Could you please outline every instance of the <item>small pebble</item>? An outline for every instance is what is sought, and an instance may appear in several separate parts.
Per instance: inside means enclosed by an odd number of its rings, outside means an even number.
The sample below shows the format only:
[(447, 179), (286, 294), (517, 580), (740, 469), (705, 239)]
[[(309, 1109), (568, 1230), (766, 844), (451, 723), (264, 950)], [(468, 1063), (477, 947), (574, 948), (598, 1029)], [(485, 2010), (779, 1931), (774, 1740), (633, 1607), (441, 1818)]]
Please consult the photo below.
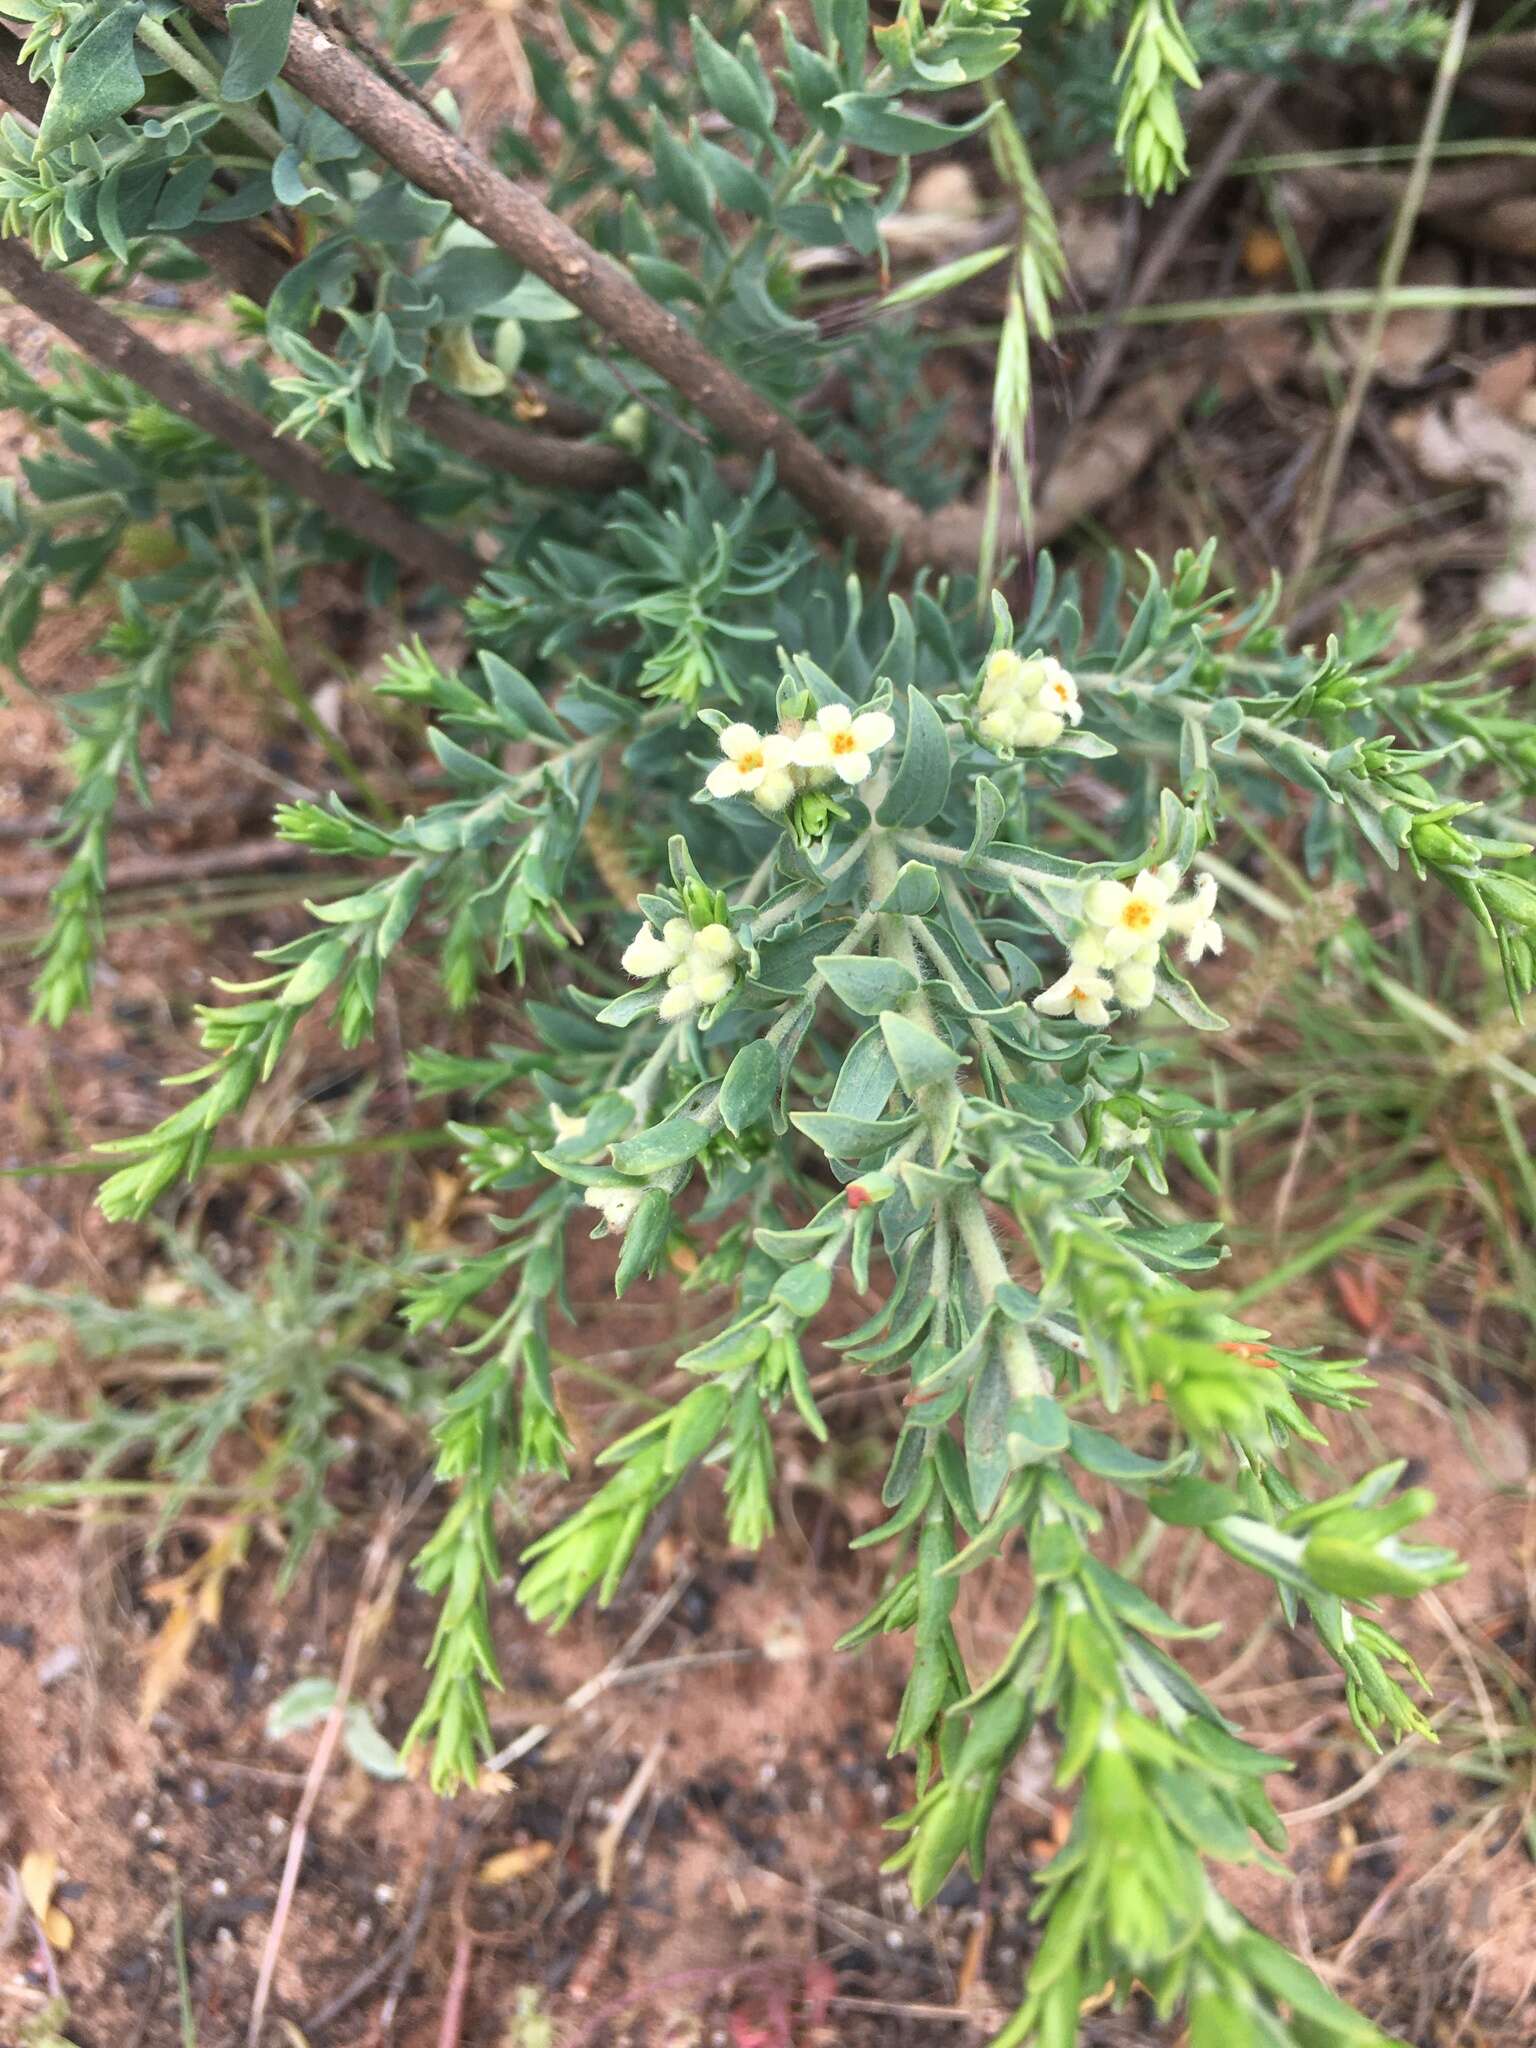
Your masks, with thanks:
[(215, 1898), (222, 1898), (228, 1895), (229, 1888), (227, 1880), (221, 1877), (215, 1877), (210, 1884), (210, 1894)]
[(43, 1689), (47, 1690), (72, 1674), (81, 1666), (82, 1654), (78, 1644), (65, 1644), (49, 1654), (40, 1665), (38, 1671), (38, 1682)]

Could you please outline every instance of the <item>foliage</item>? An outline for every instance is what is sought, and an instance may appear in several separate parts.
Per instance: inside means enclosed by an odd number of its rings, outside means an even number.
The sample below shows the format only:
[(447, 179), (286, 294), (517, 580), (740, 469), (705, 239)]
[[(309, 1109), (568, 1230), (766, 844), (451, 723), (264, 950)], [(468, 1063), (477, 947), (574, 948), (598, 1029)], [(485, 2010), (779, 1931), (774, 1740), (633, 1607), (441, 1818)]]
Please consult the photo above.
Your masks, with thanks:
[[(157, 1483), (163, 1527), (189, 1506), (234, 1484), (242, 1514), (264, 1516), (285, 1538), (284, 1576), (292, 1576), (315, 1539), (336, 1517), (325, 1496), (328, 1472), (345, 1450), (338, 1428), (351, 1382), (407, 1410), (422, 1406), (432, 1382), (409, 1361), (405, 1336), (390, 1319), (399, 1288), (390, 1271), (348, 1249), (332, 1215), (340, 1186), (334, 1171), (292, 1183), (297, 1202), (292, 1222), (273, 1228), (270, 1253), (250, 1288), (237, 1286), (183, 1234), (166, 1232), (160, 1297), (122, 1308), (92, 1295), (13, 1290), (12, 1304), (49, 1312), (62, 1320), (87, 1359), (111, 1366), (119, 1395), (96, 1394), (82, 1415), (39, 1411), (0, 1426), (0, 1447), (17, 1453), (17, 1476), (8, 1491), (23, 1503), (33, 1490), (25, 1474), (64, 1458), (78, 1470), (85, 1493), (101, 1482), (148, 1469)], [(229, 1448), (243, 1437), (261, 1452), (254, 1468), (239, 1474), (224, 1462)], [(147, 1368), (168, 1390), (147, 1399), (137, 1392), (136, 1377)]]
[[(1277, 1766), (1228, 1723), (1178, 1658), (1187, 1627), (1102, 1552), (1107, 1503), (1216, 1547), (1332, 1658), (1366, 1743), (1430, 1730), (1384, 1604), (1456, 1575), (1450, 1553), (1409, 1538), (1433, 1505), (1392, 1460), (1348, 1484), (1326, 1475), (1318, 1413), (1361, 1407), (1370, 1381), (1250, 1323), (1211, 1278), (1224, 1252), (1197, 1205), (1224, 1116), (1172, 1081), (1167, 1054), (1133, 1023), (1156, 1003), (1191, 1032), (1223, 1029), (1196, 981), (1224, 943), (1213, 871), (1224, 832), (1300, 809), (1315, 871), (1352, 877), (1392, 869), (1452, 892), (1519, 1003), (1536, 974), (1536, 885), (1517, 817), (1536, 770), (1532, 730), (1480, 679), (1412, 679), (1384, 655), (1384, 622), (1352, 619), (1321, 648), (1290, 643), (1269, 592), (1213, 589), (1213, 550), (1106, 572), (1093, 601), (1046, 557), (998, 593), (1003, 477), (1027, 499), (1030, 344), (1048, 339), (1064, 263), (1034, 159), (1050, 146), (1030, 92), (1064, 38), (1074, 51), (1064, 103), (1108, 102), (1130, 185), (1149, 196), (1184, 174), (1181, 98), (1217, 45), (1213, 14), (1159, 0), (1048, 11), (1036, 30), (1005, 0), (908, 1), (876, 28), (860, 0), (816, 0), (814, 37), (783, 27), (780, 65), (736, 25), (610, 0), (566, 21), (586, 65), (532, 59), (540, 105), (564, 138), (548, 189), (601, 249), (823, 445), (931, 507), (941, 496), (916, 330), (847, 358), (881, 373), (841, 409), (823, 391), (836, 348), (801, 300), (796, 255), (833, 246), (875, 263), (915, 161), (941, 148), (986, 151), (1017, 202), (982, 574), (975, 579), (864, 565), (822, 543), (770, 464), (725, 466), (649, 368), (282, 81), (290, 0), (244, 0), (224, 38), (179, 6), (28, 0), (29, 62), (51, 93), (41, 129), (2, 123), (4, 227), (111, 292), (235, 223), (280, 224), (290, 260), (266, 303), (238, 308), (256, 355), (224, 374), (253, 408), (413, 514), (485, 537), (486, 573), (466, 609), (473, 652), (455, 669), (409, 638), (383, 669), (379, 692), (423, 723), (444, 789), (415, 816), (362, 815), (333, 795), (281, 807), (283, 838), (366, 870), (225, 1002), (196, 1010), (208, 1059), (159, 1127), (116, 1140), (101, 1205), (116, 1220), (145, 1217), (279, 1070), (305, 1014), (324, 1010), (345, 1045), (367, 1037), (395, 956), (428, 943), (454, 1011), (492, 977), (529, 978), (520, 1042), (478, 1058), (414, 1048), (418, 1091), (455, 1096), (465, 1175), (500, 1204), (492, 1245), (413, 1276), (406, 1326), (468, 1331), (466, 1372), (433, 1407), (444, 1511), (416, 1563), (440, 1610), (426, 1693), (409, 1736), (444, 1792), (474, 1779), (493, 1742), (504, 1502), (521, 1477), (570, 1467), (553, 1338), (574, 1230), (611, 1240), (617, 1294), (677, 1261), (730, 1300), (723, 1324), (682, 1342), (687, 1392), (599, 1454), (602, 1483), (522, 1551), (517, 1600), (552, 1626), (614, 1595), (659, 1503), (685, 1483), (719, 1483), (733, 1543), (755, 1549), (772, 1535), (783, 1430), (827, 1438), (806, 1356), (820, 1342), (908, 1387), (884, 1487), (883, 1590), (846, 1645), (906, 1635), (913, 1658), (892, 1747), (913, 1759), (914, 1795), (893, 1860), (926, 1903), (963, 1856), (980, 1866), (998, 1786), (1032, 1729), (1053, 1728), (1077, 1817), (1039, 1887), (1040, 1943), (1004, 2042), (1066, 2048), (1101, 1993), (1186, 2011), (1194, 2048), (1361, 2048), (1384, 2039), (1225, 1903), (1208, 1866), (1261, 1859), (1285, 1840), (1262, 1779)], [(190, 652), (231, 625), (219, 593), (252, 558), (276, 607), (315, 561), (362, 563), (372, 599), (395, 601), (395, 568), (97, 369), (42, 386), (7, 363), (7, 397), (56, 438), (1, 509), (15, 554), (0, 613), (16, 665), (50, 587), (113, 588), (112, 676), (71, 703), (80, 781), (37, 1003), (57, 1023), (87, 997), (114, 794)], [(195, 1309), (66, 1307), (87, 1346), (219, 1359), (211, 1391), (19, 1425), (11, 1440), (100, 1474), (151, 1453), (179, 1502), (207, 1483), (215, 1446), (259, 1405), (284, 1416), (266, 1480), (299, 1545), (322, 1523), (340, 1373), (408, 1392), (401, 1351), (357, 1334), (386, 1311), (370, 1268), (324, 1253), (321, 1213), (267, 1269), (262, 1318), (205, 1263)], [(499, 412), (585, 409), (591, 431), (634, 454), (641, 483), (588, 497), (532, 488), (432, 440), (416, 402), (427, 389)], [(1027, 1556), (1014, 1643), (992, 1671), (968, 1670), (952, 1620), (962, 1577)], [(435, 30), (378, 9), (385, 63), (415, 94), (430, 83)], [(169, 540), (161, 566), (126, 574), (125, 541), (142, 528)], [(892, 295), (910, 307), (956, 281), (949, 265)], [(850, 1294), (865, 1304), (859, 1327), (827, 1337)], [(573, 907), (595, 870), (602, 913)]]

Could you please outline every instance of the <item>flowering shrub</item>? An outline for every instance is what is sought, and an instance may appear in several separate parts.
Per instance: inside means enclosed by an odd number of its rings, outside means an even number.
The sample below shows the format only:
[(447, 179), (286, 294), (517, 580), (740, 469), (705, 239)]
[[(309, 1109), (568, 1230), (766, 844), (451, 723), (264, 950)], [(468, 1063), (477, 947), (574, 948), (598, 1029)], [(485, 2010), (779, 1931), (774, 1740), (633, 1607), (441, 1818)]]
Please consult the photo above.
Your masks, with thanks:
[[(907, 1389), (883, 1489), (882, 1590), (844, 1647), (899, 1635), (912, 1657), (893, 1740), (915, 1779), (893, 1860), (926, 1903), (962, 1858), (980, 1868), (998, 1789), (1033, 1729), (1051, 1730), (1076, 1818), (1039, 1885), (1040, 1943), (1001, 2043), (1066, 2048), (1101, 1994), (1186, 2011), (1192, 2048), (1364, 2048), (1384, 2038), (1228, 1905), (1209, 1870), (1283, 1849), (1265, 1752), (1244, 1741), (1180, 1661), (1179, 1643), (1209, 1633), (1165, 1613), (1103, 1539), (1105, 1500), (1216, 1546), (1333, 1659), (1364, 1743), (1428, 1732), (1417, 1675), (1382, 1606), (1456, 1575), (1451, 1554), (1408, 1537), (1433, 1506), (1395, 1463), (1304, 1495), (1291, 1448), (1324, 1446), (1319, 1414), (1360, 1407), (1368, 1379), (1242, 1320), (1217, 1283), (1218, 1228), (1192, 1211), (1220, 1114), (1172, 1086), (1144, 1013), (1219, 1032), (1202, 971), (1224, 949), (1211, 856), (1228, 819), (1299, 812), (1318, 869), (1407, 868), (1465, 903), (1516, 1001), (1532, 985), (1536, 895), (1515, 817), (1536, 771), (1531, 735), (1497, 691), (1405, 676), (1378, 621), (1354, 621), (1321, 648), (1290, 644), (1274, 604), (1211, 589), (1212, 549), (1142, 570), (1134, 604), (1113, 562), (1094, 608), (1044, 554), (993, 590), (1006, 472), (1021, 486), (1028, 360), (1063, 268), (1010, 85), (1023, 25), (1005, 0), (948, 0), (872, 28), (860, 0), (817, 0), (815, 47), (784, 29), (784, 71), (700, 22), (646, 129), (603, 81), (584, 105), (542, 59), (536, 82), (568, 143), (547, 184), (555, 208), (582, 204), (591, 244), (467, 146), (425, 99), (431, 35), (403, 24), (390, 53), (309, 23), (288, 0), (107, 7), (90, 0), (17, 0), (38, 108), (3, 121), (5, 229), (58, 264), (93, 256), (113, 284), (173, 252), (252, 262), (217, 232), (278, 206), (304, 226), (303, 255), (238, 316), (267, 351), (206, 385), (122, 340), (14, 240), (0, 243), (0, 277), (98, 357), (47, 386), (5, 363), (6, 394), (58, 443), (1, 507), (15, 548), (0, 608), (7, 656), (20, 660), (46, 590), (105, 579), (131, 522), (164, 524), (170, 565), (120, 582), (109, 680), (71, 702), (81, 783), (37, 1003), (57, 1023), (89, 996), (113, 803), (192, 646), (237, 628), (225, 591), (259, 558), (279, 608), (314, 560), (346, 564), (381, 605), (403, 577), (466, 601), (473, 653), (456, 672), (411, 640), (386, 665), (378, 690), (422, 720), (447, 793), (410, 817), (306, 799), (277, 812), (284, 839), (369, 869), (228, 1001), (198, 1010), (208, 1060), (158, 1127), (116, 1139), (100, 1201), (112, 1218), (144, 1217), (275, 1073), (305, 1012), (324, 1006), (345, 1044), (366, 1036), (393, 956), (429, 940), (456, 1010), (492, 975), (531, 979), (520, 1042), (476, 1059), (417, 1048), (416, 1085), (481, 1107), (455, 1125), (467, 1179), (499, 1199), (497, 1242), (412, 1284), (410, 1326), (478, 1327), (434, 1424), (445, 1509), (416, 1563), (441, 1612), (411, 1743), (444, 1793), (474, 1780), (493, 1741), (504, 1504), (520, 1476), (570, 1467), (550, 1337), (575, 1232), (609, 1247), (616, 1293), (678, 1266), (730, 1306), (679, 1351), (687, 1392), (599, 1454), (600, 1482), (520, 1553), (516, 1600), (539, 1623), (612, 1598), (657, 1506), (683, 1484), (718, 1484), (736, 1546), (771, 1538), (784, 1431), (826, 1439), (807, 1354), (822, 1345)], [(982, 129), (1021, 204), (1009, 299), (986, 501), (943, 523), (921, 420), (903, 403), (805, 431), (787, 415), (821, 375), (785, 252), (832, 242), (872, 257), (914, 157)], [(1138, 191), (1176, 182), (1185, 158), (1178, 98), (1202, 56), (1172, 0), (1079, 9), (1088, 72)], [(1018, 1633), (994, 1670), (969, 1669), (953, 1621), (963, 1578), (1004, 1573)], [(648, 152), (647, 206), (630, 206), (605, 137)], [(640, 20), (670, 50), (676, 20), (613, 6), (616, 35)], [(1393, 7), (1380, 30), (1422, 47), (1426, 20)], [(580, 872), (603, 878), (601, 915), (569, 908)], [(978, 107), (958, 122), (916, 110), (939, 90)], [(883, 377), (919, 359), (911, 333), (884, 343)], [(862, 1305), (853, 1330), (826, 1314), (835, 1289)], [(949, 266), (905, 291), (910, 304), (954, 280)], [(602, 855), (617, 834), (637, 896)], [(1076, 51), (1072, 17), (1041, 31)]]

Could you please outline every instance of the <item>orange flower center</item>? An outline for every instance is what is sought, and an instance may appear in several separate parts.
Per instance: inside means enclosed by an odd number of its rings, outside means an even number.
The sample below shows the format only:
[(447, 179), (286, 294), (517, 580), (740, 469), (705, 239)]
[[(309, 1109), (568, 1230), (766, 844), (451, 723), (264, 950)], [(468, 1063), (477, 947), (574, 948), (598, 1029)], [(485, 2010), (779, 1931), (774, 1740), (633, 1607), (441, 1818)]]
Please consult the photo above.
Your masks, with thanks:
[(750, 748), (737, 756), (735, 765), (741, 773), (754, 772), (762, 769), (765, 764), (762, 748)]
[(1122, 924), (1133, 931), (1142, 931), (1148, 929), (1153, 920), (1152, 907), (1142, 899), (1132, 898), (1125, 907), (1122, 913)]
[(843, 729), (832, 733), (830, 740), (831, 751), (835, 755), (844, 755), (858, 752), (858, 743), (851, 729)]
[(1079, 986), (1074, 985), (1070, 992), (1070, 998), (1073, 1003), (1084, 1003), (1089, 999), (1086, 991)]

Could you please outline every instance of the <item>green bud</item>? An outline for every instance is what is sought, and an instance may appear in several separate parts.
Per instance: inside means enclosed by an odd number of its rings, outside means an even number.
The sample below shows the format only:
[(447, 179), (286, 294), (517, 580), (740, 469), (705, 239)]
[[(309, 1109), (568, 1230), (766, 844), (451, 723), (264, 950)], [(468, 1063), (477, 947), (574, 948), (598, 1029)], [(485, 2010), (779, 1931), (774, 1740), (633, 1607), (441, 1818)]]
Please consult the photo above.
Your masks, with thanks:
[(608, 434), (619, 446), (637, 455), (643, 452), (649, 435), (649, 418), (646, 408), (637, 400), (619, 409), (608, 424)]
[(450, 389), (475, 397), (495, 397), (507, 389), (507, 375), (498, 365), (487, 362), (478, 352), (469, 323), (456, 322), (444, 326), (439, 336), (434, 356), (434, 367), (439, 380)]
[(525, 346), (525, 334), (521, 322), (511, 316), (498, 322), (494, 338), (493, 353), (496, 366), (508, 380), (515, 375), (521, 364)]
[(1442, 822), (1419, 818), (1414, 821), (1409, 832), (1410, 851), (1428, 866), (1476, 865), (1480, 857), (1475, 843), (1457, 829)]

